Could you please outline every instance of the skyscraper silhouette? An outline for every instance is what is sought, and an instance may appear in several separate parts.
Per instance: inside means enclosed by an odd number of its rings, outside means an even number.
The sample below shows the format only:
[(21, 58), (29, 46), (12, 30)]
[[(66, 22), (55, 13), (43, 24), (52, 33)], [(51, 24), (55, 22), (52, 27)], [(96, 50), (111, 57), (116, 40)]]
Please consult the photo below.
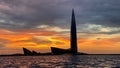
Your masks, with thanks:
[(71, 35), (70, 33), (71, 37), (71, 41), (70, 39), (71, 47), (71, 53), (76, 54), (77, 52), (77, 40), (76, 27), (76, 23), (74, 10), (72, 10), (72, 14), (71, 23)]
[(41, 54), (34, 51), (31, 51), (25, 48), (23, 48), (24, 54), (25, 55), (47, 55), (47, 54), (51, 55), (49, 54), (53, 55), (57, 55), (66, 54), (79, 55), (86, 55), (86, 53), (78, 52), (77, 49), (77, 36), (76, 23), (74, 10), (72, 10), (71, 24), (70, 33), (70, 48), (68, 49), (63, 49), (55, 47), (51, 47), (51, 53)]
[(77, 36), (76, 25), (75, 14), (73, 9), (72, 11), (71, 23), (70, 34), (70, 39), (71, 37), (70, 41), (71, 45), (70, 43), (70, 49), (62, 49), (54, 47), (51, 47), (51, 52), (54, 54), (78, 54), (77, 49)]

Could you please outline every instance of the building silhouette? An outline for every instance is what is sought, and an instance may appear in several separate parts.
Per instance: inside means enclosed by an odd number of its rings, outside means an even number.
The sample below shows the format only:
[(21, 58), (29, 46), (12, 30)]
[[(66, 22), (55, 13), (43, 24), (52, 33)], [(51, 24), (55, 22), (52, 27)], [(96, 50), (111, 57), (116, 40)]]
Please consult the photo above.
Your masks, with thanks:
[(87, 53), (79, 53), (77, 50), (77, 36), (76, 23), (75, 14), (73, 9), (72, 11), (71, 23), (70, 34), (70, 48), (68, 49), (64, 49), (53, 47), (51, 47), (51, 53), (43, 53), (43, 54), (35, 52), (36, 51), (31, 51), (25, 48), (23, 48), (24, 55), (26, 56), (33, 55), (33, 56), (36, 55), (57, 55), (66, 54), (79, 55), (77, 54), (83, 55)]
[(31, 51), (25, 48), (23, 48), (23, 51), (25, 56), (34, 55), (40, 55), (40, 53), (38, 53), (35, 51)]
[(70, 33), (70, 49), (63, 49), (52, 47), (51, 46), (51, 50), (52, 54), (56, 55), (63, 54), (78, 54), (77, 49), (77, 35), (76, 26), (76, 22), (74, 10), (72, 10), (71, 24)]
[(71, 45), (71, 53), (76, 54), (77, 52), (77, 36), (76, 32), (77, 34), (76, 27), (76, 22), (75, 17), (74, 10), (72, 10), (72, 14), (71, 25), (71, 34), (70, 32), (71, 36), (71, 41), (70, 39), (71, 43), (70, 41)]

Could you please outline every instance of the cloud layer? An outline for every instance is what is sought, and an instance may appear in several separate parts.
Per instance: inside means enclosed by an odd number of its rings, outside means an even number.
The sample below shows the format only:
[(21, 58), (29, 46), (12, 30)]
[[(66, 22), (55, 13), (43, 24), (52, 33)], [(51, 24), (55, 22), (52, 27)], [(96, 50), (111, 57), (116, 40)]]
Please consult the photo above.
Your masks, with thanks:
[(43, 0), (45, 1), (41, 0), (11, 0), (13, 1), (5, 0), (0, 0), (0, 27), (3, 28), (12, 28), (10, 29), (19, 28), (33, 28), (37, 27), (37, 26), (42, 24), (54, 26), (57, 26), (62, 27), (66, 22), (66, 26), (69, 26), (70, 23), (71, 9), (74, 8), (76, 13), (77, 20), (77, 24), (83, 24), (88, 23), (97, 24), (109, 27), (119, 27), (120, 23), (118, 22), (120, 22), (119, 15), (120, 17), (119, 11), (120, 13), (120, 1), (118, 0), (117, 1), (111, 0), (112, 1), (107, 0), (103, 1), (105, 0), (74, 0), (76, 1), (70, 0)]
[[(96, 48), (96, 43), (100, 45), (108, 47), (107, 45), (113, 45), (109, 48), (115, 47), (115, 49), (111, 50), (111, 52), (116, 49), (117, 50), (116, 53), (120, 52), (117, 48), (119, 48), (120, 28), (120, 0), (73, 0), (0, 0), (0, 48), (3, 50), (7, 49), (6, 50), (11, 48), (11, 51), (13, 51), (14, 47), (18, 48), (19, 46), (20, 48), (25, 45), (27, 46), (25, 47), (31, 47), (36, 46), (36, 48), (43, 47), (55, 46), (64, 47), (69, 45), (69, 36), (71, 20), (71, 11), (74, 7), (76, 17), (77, 25), (77, 31), (80, 42), (78, 40), (79, 46), (84, 45), (82, 49), (79, 49), (84, 51), (88, 49), (87, 48), (91, 47)], [(93, 51), (97, 51), (95, 50), (93, 49)], [(102, 53), (102, 50), (101, 52), (98, 53)], [(86, 48), (83, 48), (85, 47), (86, 45)], [(17, 50), (16, 48), (15, 52)], [(88, 52), (90, 52), (89, 49)]]

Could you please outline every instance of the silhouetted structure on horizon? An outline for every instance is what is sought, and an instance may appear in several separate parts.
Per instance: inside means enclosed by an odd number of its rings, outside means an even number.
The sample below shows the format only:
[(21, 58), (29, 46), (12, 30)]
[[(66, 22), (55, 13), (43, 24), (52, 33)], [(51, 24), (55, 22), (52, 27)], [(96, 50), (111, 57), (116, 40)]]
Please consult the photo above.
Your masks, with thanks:
[(77, 48), (77, 35), (76, 26), (76, 22), (75, 17), (74, 10), (72, 10), (72, 16), (71, 21), (71, 25), (70, 38), (71, 38), (70, 41), (71, 45), (70, 43), (70, 49), (64, 49), (53, 47), (51, 47), (51, 53), (44, 53), (44, 54), (38, 53), (34, 51), (31, 51), (25, 48), (23, 48), (24, 54), (24, 55), (28, 56), (29, 55), (44, 55), (48, 54), (51, 55), (55, 55), (68, 54), (76, 55), (81, 54), (87, 54), (85, 53), (78, 53)]
[(26, 56), (35, 55), (39, 55), (41, 53), (37, 53), (36, 51), (31, 51), (25, 48), (23, 48), (24, 54)]
[(70, 39), (71, 43), (70, 41), (71, 45), (71, 53), (75, 54), (79, 53), (77, 51), (77, 36), (76, 32), (77, 34), (76, 27), (76, 22), (75, 17), (74, 10), (72, 10), (72, 14), (71, 25), (71, 41)]
[(48, 52), (49, 53), (39, 53), (35, 51), (31, 51), (26, 48), (23, 48), (24, 56), (33, 56), (46, 55), (52, 55), (52, 54)]
[(66, 54), (70, 53), (70, 49), (64, 49), (53, 47), (51, 47), (51, 51), (53, 55), (57, 55)]
[(78, 53), (77, 48), (77, 36), (76, 25), (75, 14), (73, 9), (72, 11), (71, 24), (70, 39), (71, 37), (70, 41), (71, 45), (70, 43), (70, 49), (62, 49), (54, 47), (51, 47), (51, 51), (53, 55), (67, 54), (71, 54), (75, 55), (80, 54), (86, 54), (84, 53)]

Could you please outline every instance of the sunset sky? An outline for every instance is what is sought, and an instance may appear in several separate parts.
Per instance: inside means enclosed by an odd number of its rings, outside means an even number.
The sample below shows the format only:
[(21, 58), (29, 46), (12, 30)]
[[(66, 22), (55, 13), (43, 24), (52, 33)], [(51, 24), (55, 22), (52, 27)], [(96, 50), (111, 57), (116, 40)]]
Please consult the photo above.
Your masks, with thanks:
[(56, 47), (63, 48), (65, 49), (70, 48), (70, 32), (71, 18), (72, 8), (74, 8), (76, 17), (77, 30), (78, 42), (78, 48), (79, 52), (83, 52), (91, 54), (120, 54), (120, 0), (0, 0), (0, 54), (8, 54), (19, 53), (23, 53), (22, 49), (23, 47), (27, 48), (31, 50), (34, 50), (38, 52), (50, 52), (50, 48), (51, 46)]

